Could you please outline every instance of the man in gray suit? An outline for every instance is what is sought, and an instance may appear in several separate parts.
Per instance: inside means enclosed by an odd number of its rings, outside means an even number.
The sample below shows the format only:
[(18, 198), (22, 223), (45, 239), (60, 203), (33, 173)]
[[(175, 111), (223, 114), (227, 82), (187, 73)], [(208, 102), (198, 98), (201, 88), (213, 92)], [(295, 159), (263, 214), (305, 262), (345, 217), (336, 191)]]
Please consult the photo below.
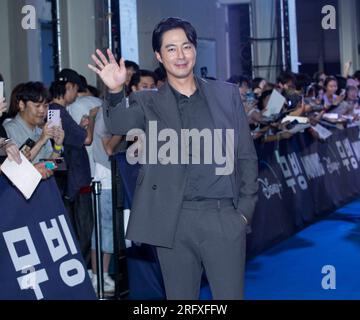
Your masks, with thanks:
[[(118, 65), (111, 51), (107, 50), (108, 58), (99, 50), (92, 57), (96, 65), (88, 67), (98, 74), (109, 90), (104, 105), (104, 118), (109, 131), (116, 135), (126, 135), (133, 128), (141, 129), (147, 138), (142, 143), (147, 160), (140, 169), (127, 234), (127, 239), (156, 246), (168, 299), (198, 299), (202, 272), (205, 270), (214, 299), (243, 299), (246, 241), (246, 230), (249, 229), (257, 197), (258, 166), (256, 153), (237, 87), (230, 84), (197, 78), (193, 72), (196, 60), (197, 35), (195, 30), (189, 22), (176, 18), (167, 18), (158, 24), (153, 33), (153, 48), (157, 59), (167, 71), (167, 82), (158, 92), (150, 91), (135, 93), (130, 96), (130, 107), (126, 109), (124, 89), (126, 71), (123, 58)], [(226, 153), (226, 169), (216, 167), (222, 154)], [(157, 156), (154, 160), (154, 150), (159, 150)]]

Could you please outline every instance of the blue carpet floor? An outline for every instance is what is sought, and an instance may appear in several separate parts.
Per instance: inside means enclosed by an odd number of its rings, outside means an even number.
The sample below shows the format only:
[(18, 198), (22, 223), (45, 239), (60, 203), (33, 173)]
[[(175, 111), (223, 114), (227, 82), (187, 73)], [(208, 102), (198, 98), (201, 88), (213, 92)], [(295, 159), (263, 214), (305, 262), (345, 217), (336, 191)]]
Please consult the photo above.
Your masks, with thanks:
[[(247, 262), (245, 285), (245, 300), (251, 300), (332, 300), (336, 299), (341, 300), (345, 299), (349, 300), (360, 299), (360, 199), (345, 206), (321, 221), (317, 222), (290, 238), (251, 260)], [(322, 272), (322, 268), (327, 265), (334, 266), (336, 273), (336, 290), (323, 290), (322, 281), (325, 276)], [(201, 289), (201, 299), (211, 299), (211, 294), (208, 286)]]

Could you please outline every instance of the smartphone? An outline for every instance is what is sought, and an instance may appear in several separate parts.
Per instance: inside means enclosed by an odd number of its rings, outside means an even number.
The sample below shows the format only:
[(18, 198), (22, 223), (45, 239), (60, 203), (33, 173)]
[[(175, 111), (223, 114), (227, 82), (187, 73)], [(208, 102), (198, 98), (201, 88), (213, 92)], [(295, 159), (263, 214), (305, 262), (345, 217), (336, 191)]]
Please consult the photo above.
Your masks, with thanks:
[(31, 139), (30, 138), (26, 140), (26, 142), (18, 149), (22, 152), (26, 152), (29, 151), (34, 147), (36, 143)]
[(0, 81), (0, 101), (3, 97), (4, 99), (4, 82), (2, 81)]
[(61, 125), (60, 110), (48, 110), (47, 119), (48, 124), (50, 122), (51, 122), (49, 126), (50, 127), (56, 127), (54, 126), (60, 127)]

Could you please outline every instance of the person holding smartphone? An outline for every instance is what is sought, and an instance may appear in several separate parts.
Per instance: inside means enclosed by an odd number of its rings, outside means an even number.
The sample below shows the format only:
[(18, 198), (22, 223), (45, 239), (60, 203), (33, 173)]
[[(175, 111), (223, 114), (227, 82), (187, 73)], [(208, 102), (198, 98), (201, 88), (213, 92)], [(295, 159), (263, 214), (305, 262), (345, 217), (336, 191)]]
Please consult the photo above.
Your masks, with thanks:
[[(47, 114), (49, 93), (42, 83), (38, 82), (30, 82), (23, 85), (16, 96), (19, 107), (19, 111), (15, 118), (4, 124), (5, 129), (8, 137), (12, 139), (16, 145), (20, 148), (30, 139), (34, 141), (35, 145), (29, 147), (27, 157), (32, 163), (36, 164), (42, 159), (55, 159), (59, 157), (61, 152), (64, 138), (64, 132), (61, 126), (52, 126), (48, 123), (44, 125)], [(51, 143), (50, 139), (54, 140), (54, 149)]]

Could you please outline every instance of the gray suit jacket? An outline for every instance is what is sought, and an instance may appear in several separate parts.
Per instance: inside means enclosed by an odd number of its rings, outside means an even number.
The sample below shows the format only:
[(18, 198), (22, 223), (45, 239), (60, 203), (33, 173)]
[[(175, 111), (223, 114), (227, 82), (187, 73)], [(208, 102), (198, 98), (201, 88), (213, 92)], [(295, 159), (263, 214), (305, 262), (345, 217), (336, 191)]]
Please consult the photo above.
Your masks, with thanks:
[[(182, 203), (186, 179), (186, 165), (152, 165), (146, 164), (141, 167), (136, 184), (136, 188), (127, 233), (127, 239), (139, 242), (165, 247), (172, 247)], [(244, 215), (250, 224), (257, 199), (258, 183), (258, 164), (257, 157), (247, 120), (240, 97), (238, 87), (227, 83), (197, 79), (198, 84), (202, 94), (206, 97), (216, 129), (234, 129), (235, 133), (235, 167), (231, 179), (234, 197), (234, 205), (240, 214)], [(103, 106), (105, 123), (110, 132), (116, 135), (126, 135), (130, 129), (140, 128), (149, 136), (149, 121), (157, 121), (159, 131), (166, 128), (170, 128), (176, 131), (180, 138), (181, 126), (181, 120), (177, 105), (176, 98), (167, 82), (158, 92), (145, 91), (130, 95), (130, 106), (127, 110), (123, 93), (115, 95), (108, 94)]]

